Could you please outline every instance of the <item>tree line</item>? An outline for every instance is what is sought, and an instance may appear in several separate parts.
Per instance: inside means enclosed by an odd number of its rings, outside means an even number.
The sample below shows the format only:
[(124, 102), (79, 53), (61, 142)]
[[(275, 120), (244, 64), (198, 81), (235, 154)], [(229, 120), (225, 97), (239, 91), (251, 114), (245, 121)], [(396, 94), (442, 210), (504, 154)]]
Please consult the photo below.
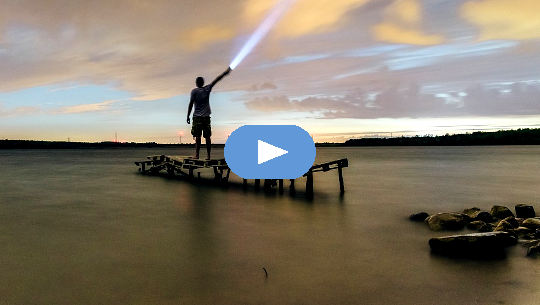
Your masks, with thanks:
[(536, 129), (524, 128), (525, 129), (507, 130), (503, 130), (492, 132), (477, 132), (461, 134), (448, 134), (441, 136), (433, 136), (429, 135), (425, 136), (381, 138), (369, 138), (349, 139), (343, 144), (346, 146), (457, 146), (480, 145), (540, 145), (540, 129)]

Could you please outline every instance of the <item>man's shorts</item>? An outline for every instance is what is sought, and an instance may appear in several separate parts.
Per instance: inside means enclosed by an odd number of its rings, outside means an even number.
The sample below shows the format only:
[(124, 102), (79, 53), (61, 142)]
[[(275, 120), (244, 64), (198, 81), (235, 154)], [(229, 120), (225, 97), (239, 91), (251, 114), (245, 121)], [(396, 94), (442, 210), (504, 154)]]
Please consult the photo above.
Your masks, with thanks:
[(193, 117), (192, 127), (191, 132), (194, 137), (201, 137), (202, 134), (204, 138), (208, 138), (211, 137), (211, 122), (210, 117)]

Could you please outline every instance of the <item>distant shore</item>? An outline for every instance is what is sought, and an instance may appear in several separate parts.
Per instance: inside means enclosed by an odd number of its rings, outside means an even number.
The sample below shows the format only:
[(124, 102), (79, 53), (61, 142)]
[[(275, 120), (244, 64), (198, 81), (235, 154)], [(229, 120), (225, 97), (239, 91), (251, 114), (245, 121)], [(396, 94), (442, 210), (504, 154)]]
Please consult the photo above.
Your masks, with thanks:
[[(485, 145), (540, 145), (540, 128), (538, 129), (528, 129), (504, 130), (493, 132), (478, 132), (462, 134), (448, 134), (441, 136), (429, 136), (370, 138), (364, 138), (350, 139), (343, 143), (316, 143), (316, 147), (346, 147), (369, 146), (462, 146)], [(0, 140), (0, 149), (98, 149), (121, 148), (171, 148), (192, 147), (194, 144), (163, 144), (152, 142), (145, 143), (127, 142), (78, 142), (56, 141), (18, 140), (6, 140)], [(223, 147), (225, 144), (213, 144), (212, 147)]]
[[(18, 140), (0, 140), (0, 149), (102, 149), (125, 148), (169, 148), (190, 147), (194, 144), (161, 144), (153, 142), (144, 143), (128, 142), (78, 142), (56, 141)], [(214, 144), (211, 146), (215, 147), (224, 146), (223, 144)]]

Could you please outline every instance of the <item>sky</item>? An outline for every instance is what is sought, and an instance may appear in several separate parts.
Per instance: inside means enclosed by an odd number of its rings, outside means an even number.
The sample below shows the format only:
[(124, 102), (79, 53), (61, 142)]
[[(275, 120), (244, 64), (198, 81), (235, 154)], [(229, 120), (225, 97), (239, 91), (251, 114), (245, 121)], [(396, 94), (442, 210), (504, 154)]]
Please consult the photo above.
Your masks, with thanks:
[[(232, 73), (215, 87), (211, 97), (214, 142), (223, 143), (238, 126), (249, 124), (294, 124), (304, 128), (319, 142), (341, 142), (355, 137), (439, 134), (540, 126), (540, 0), (296, 0), (265, 38)], [(50, 0), (44, 1), (0, 0), (0, 139), (19, 139), (90, 141), (111, 141), (117, 133), (119, 141), (172, 143), (193, 142), (186, 119), (189, 96), (198, 75), (210, 82), (226, 68), (278, 0), (114, 0)]]

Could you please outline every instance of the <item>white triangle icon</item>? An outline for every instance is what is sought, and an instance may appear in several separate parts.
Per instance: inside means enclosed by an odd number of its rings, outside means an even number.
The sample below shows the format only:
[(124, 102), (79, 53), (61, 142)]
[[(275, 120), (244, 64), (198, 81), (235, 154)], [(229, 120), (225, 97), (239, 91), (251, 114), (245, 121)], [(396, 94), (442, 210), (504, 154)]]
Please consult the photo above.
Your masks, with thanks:
[(258, 164), (261, 164), (273, 159), (279, 157), (288, 153), (289, 152), (285, 150), (260, 140), (258, 140)]

